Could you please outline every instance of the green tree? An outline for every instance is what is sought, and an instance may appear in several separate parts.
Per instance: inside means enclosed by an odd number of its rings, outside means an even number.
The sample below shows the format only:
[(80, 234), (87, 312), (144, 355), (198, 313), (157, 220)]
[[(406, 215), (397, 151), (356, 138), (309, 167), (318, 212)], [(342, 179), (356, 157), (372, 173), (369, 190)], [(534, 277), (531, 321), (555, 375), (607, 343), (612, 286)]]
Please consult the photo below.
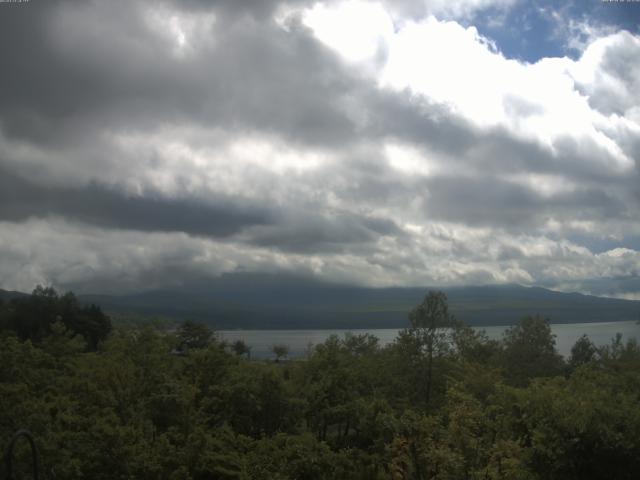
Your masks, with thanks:
[(362, 335), (346, 334), (342, 339), (333, 334), (324, 342), (316, 346), (313, 354), (307, 361), (301, 362), (295, 378), (298, 390), (303, 397), (305, 408), (304, 416), (308, 430), (314, 433), (318, 440), (326, 442), (336, 450), (349, 449), (351, 459), (359, 474), (347, 478), (377, 478), (378, 473), (384, 468), (385, 434), (392, 409), (383, 397), (381, 390), (387, 387), (387, 376), (383, 366), (384, 360), (377, 338), (367, 334)]
[(9, 316), (7, 324), (9, 328), (15, 332), (21, 340), (30, 340), (34, 342), (38, 342), (43, 338), (50, 333), (50, 327), (59, 317), (58, 302), (59, 298), (57, 292), (51, 287), (43, 287), (38, 285), (33, 291), (31, 296), (24, 298), (19, 298), (13, 299), (10, 303)]
[(231, 369), (228, 386), (223, 394), (225, 399), (225, 417), (237, 432), (258, 438), (265, 435), (270, 436), (278, 432), (292, 432), (301, 419), (301, 403), (291, 391), (291, 383), (284, 377), (282, 368), (272, 364), (255, 364), (251, 362), (241, 362)]
[(178, 349), (182, 351), (186, 351), (194, 349), (201, 349), (205, 348), (211, 344), (213, 337), (213, 332), (205, 323), (187, 320), (181, 324), (176, 333), (178, 340)]
[(589, 363), (595, 360), (597, 355), (598, 349), (588, 337), (587, 335), (582, 335), (575, 343), (572, 348), (569, 360), (569, 365), (574, 369), (581, 365)]
[(289, 348), (287, 345), (281, 344), (276, 344), (272, 346), (272, 351), (276, 357), (275, 361), (278, 362), (282, 359), (287, 357), (289, 353)]
[(243, 340), (239, 339), (232, 343), (231, 347), (234, 353), (239, 356), (247, 355), (247, 356), (250, 360), (251, 349)]
[(96, 350), (99, 343), (107, 338), (112, 328), (110, 319), (97, 305), (81, 306), (73, 293), (69, 292), (61, 296), (51, 287), (37, 286), (30, 297), (13, 299), (8, 306), (3, 309), (1, 327), (13, 330), (20, 339), (39, 342), (52, 333), (52, 326), (57, 322), (61, 322), (70, 333), (82, 336), (85, 340), (88, 350)]
[(411, 311), (409, 315), (411, 326), (406, 332), (419, 352), (425, 358), (424, 387), (424, 401), (428, 406), (431, 400), (433, 381), (433, 369), (435, 359), (442, 356), (451, 351), (454, 332), (461, 324), (449, 313), (446, 294), (432, 291), (425, 296), (424, 300)]
[(527, 317), (520, 321), (517, 325), (506, 330), (503, 336), (503, 367), (508, 381), (515, 385), (524, 386), (532, 379), (538, 377), (550, 377), (563, 373), (564, 363), (562, 358), (557, 352), (555, 346), (555, 337), (552, 333), (549, 321), (537, 316), (535, 317)]

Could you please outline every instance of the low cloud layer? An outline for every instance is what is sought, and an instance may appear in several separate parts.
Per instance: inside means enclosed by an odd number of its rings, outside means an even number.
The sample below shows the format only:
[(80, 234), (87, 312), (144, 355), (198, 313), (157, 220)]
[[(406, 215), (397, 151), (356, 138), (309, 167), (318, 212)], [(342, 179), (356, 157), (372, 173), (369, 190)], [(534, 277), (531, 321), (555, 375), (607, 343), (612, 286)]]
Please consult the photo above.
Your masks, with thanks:
[(87, 2), (32, 2), (0, 5), (0, 45), (4, 73), (0, 83), (0, 288), (30, 290), (38, 282), (86, 292), (123, 292), (176, 285), (233, 271), (284, 272), (359, 285), (445, 285), (513, 282), (632, 298), (640, 293), (640, 37), (622, 29), (595, 28), (576, 57), (544, 57), (532, 64), (505, 56), (500, 46), (472, 25), (477, 16), (517, 8), (518, 1), (441, 2), (167, 1)]

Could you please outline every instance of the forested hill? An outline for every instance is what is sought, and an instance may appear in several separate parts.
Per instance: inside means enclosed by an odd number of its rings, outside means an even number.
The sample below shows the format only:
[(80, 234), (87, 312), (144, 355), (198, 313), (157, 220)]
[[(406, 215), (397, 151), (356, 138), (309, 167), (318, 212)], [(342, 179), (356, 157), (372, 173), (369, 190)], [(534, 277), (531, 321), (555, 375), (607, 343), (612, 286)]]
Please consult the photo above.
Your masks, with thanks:
[(28, 296), (28, 294), (16, 291), (9, 291), (0, 289), (0, 300), (10, 300), (14, 298), (23, 298)]
[[(430, 288), (360, 288), (276, 275), (232, 274), (210, 281), (172, 290), (158, 290), (128, 295), (80, 295), (80, 302), (100, 304), (107, 312), (165, 316), (206, 321), (217, 328), (249, 328), (264, 329), (287, 328), (393, 328), (406, 326), (408, 313), (423, 297)], [(574, 293), (561, 293), (541, 288), (504, 285), (491, 286), (445, 288), (453, 314), (470, 325), (500, 325), (513, 324), (525, 316), (538, 314), (556, 323), (591, 322), (633, 320), (640, 318), (640, 302), (591, 296)]]

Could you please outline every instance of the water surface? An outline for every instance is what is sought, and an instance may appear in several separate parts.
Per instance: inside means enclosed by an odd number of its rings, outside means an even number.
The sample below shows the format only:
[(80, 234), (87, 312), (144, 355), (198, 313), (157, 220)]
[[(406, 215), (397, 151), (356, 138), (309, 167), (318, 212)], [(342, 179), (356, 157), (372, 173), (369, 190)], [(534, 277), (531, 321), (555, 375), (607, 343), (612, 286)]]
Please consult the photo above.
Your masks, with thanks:
[[(369, 333), (378, 337), (381, 345), (385, 345), (393, 341), (398, 333), (399, 329), (322, 329), (320, 330), (222, 330), (218, 332), (221, 339), (230, 342), (241, 339), (251, 348), (251, 356), (255, 359), (274, 358), (271, 347), (276, 344), (283, 344), (289, 346), (289, 358), (300, 358), (306, 356), (312, 346), (324, 342), (330, 335), (335, 334), (341, 337), (348, 332), (359, 334)], [(567, 356), (576, 340), (585, 333), (595, 345), (600, 346), (610, 343), (617, 333), (623, 334), (623, 340), (634, 338), (640, 340), (640, 325), (633, 321), (619, 322), (551, 324), (552, 333), (556, 335), (556, 346), (560, 354)], [(485, 331), (490, 338), (497, 339), (501, 337), (507, 326), (487, 326), (476, 328)]]

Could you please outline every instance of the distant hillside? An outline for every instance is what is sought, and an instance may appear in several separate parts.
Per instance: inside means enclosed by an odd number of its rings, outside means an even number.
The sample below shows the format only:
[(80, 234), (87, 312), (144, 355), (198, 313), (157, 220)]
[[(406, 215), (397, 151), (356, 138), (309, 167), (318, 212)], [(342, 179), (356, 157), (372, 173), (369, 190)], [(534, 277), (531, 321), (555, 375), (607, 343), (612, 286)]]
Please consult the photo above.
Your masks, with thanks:
[[(100, 304), (107, 312), (187, 318), (205, 321), (220, 329), (244, 328), (249, 329), (391, 328), (408, 326), (407, 314), (419, 302), (430, 288), (362, 288), (322, 283), (317, 281), (275, 275), (234, 274), (223, 276), (207, 283), (174, 290), (161, 290), (122, 296), (102, 295), (80, 295), (80, 301)], [(636, 320), (640, 318), (640, 302), (590, 296), (574, 293), (560, 293), (541, 288), (505, 285), (445, 288), (453, 315), (472, 325), (505, 325), (515, 323), (525, 316), (538, 314), (556, 323), (593, 322)]]
[(15, 298), (19, 298), (28, 296), (28, 294), (20, 292), (14, 291), (9, 291), (1, 289), (0, 290), (0, 300), (9, 300)]

